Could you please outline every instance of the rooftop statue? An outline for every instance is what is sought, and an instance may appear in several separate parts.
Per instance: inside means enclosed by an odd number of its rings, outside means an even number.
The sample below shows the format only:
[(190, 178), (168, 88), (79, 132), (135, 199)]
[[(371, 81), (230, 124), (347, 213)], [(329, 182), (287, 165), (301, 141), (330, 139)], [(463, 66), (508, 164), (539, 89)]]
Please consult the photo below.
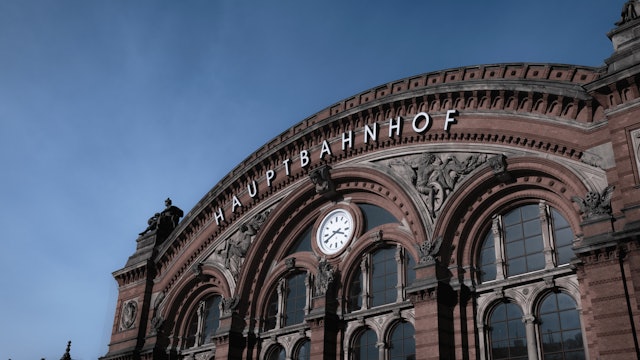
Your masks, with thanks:
[(628, 0), (624, 5), (621, 12), (621, 18), (617, 23), (616, 21), (615, 25), (619, 26), (624, 24), (637, 18), (638, 16), (636, 9), (636, 5), (638, 4), (638, 0)]
[(160, 234), (163, 236), (167, 235), (176, 228), (181, 218), (184, 214), (180, 208), (173, 206), (170, 198), (165, 199), (165, 209), (159, 213), (155, 213), (148, 221), (148, 226), (143, 232), (139, 233), (140, 237), (150, 232), (155, 232)]

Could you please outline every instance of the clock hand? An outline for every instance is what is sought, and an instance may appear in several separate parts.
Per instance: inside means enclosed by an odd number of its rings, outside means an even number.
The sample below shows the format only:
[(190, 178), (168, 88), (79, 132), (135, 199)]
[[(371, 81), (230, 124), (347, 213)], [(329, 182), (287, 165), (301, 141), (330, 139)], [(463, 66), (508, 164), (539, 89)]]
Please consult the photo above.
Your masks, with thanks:
[(325, 240), (324, 239), (324, 243), (326, 243), (334, 236), (338, 233), (338, 230), (334, 230), (332, 234)]

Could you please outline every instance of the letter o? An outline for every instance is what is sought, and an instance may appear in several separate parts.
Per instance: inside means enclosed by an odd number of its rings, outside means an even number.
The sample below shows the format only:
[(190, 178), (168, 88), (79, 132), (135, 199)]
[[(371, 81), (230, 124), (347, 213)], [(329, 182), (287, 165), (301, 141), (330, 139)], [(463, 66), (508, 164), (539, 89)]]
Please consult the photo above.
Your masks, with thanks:
[[(415, 132), (420, 134), (426, 131), (431, 127), (432, 123), (430, 115), (425, 112), (421, 112), (417, 114), (416, 114), (413, 119), (412, 124), (413, 129)], [(418, 125), (422, 118), (426, 119), (425, 120), (425, 124), (421, 127), (419, 129)]]

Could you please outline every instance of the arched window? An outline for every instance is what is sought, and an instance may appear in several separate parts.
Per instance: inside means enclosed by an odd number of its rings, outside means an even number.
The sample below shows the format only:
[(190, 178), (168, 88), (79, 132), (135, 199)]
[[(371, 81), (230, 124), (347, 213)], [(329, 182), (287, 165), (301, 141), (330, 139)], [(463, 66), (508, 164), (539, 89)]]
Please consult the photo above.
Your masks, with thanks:
[(488, 281), (505, 278), (547, 268), (569, 263), (573, 255), (572, 245), (574, 236), (569, 224), (558, 211), (545, 204), (545, 201), (535, 204), (527, 204), (500, 215), (493, 217), (491, 228), (486, 234), (479, 252), (477, 262), (479, 271), (478, 280), (482, 283)]
[(264, 326), (264, 331), (298, 324), (303, 322), (306, 310), (307, 302), (306, 273), (296, 273), (282, 280), (278, 283), (276, 291), (273, 292), (267, 304)]
[(310, 342), (307, 338), (299, 344), (297, 348), (296, 353), (293, 359), (296, 360), (309, 360), (310, 358)]
[(399, 322), (394, 328), (391, 333), (389, 348), (389, 360), (414, 360), (416, 351), (415, 346), (415, 330), (412, 324), (407, 322)]
[(539, 308), (539, 336), (541, 341), (543, 357), (546, 359), (584, 359), (585, 357), (580, 319), (575, 301), (568, 295), (563, 293), (549, 293), (542, 301)]
[(212, 337), (219, 326), (221, 296), (214, 295), (201, 300), (192, 315), (187, 328), (187, 334), (185, 344), (185, 348), (203, 345), (213, 341)]
[(374, 360), (379, 358), (378, 351), (376, 345), (377, 341), (377, 337), (374, 331), (370, 329), (368, 329), (361, 333), (356, 339), (354, 343), (353, 350), (353, 360), (365, 360), (369, 359)]
[(269, 350), (265, 359), (266, 360), (284, 360), (286, 359), (286, 355), (285, 350), (282, 346), (278, 345), (274, 345)]
[(488, 321), (489, 329), (489, 338), (490, 352), (493, 360), (508, 359), (527, 359), (527, 348), (526, 331), (523, 321), (523, 314), (520, 308), (514, 303), (507, 302), (498, 304), (492, 311)]

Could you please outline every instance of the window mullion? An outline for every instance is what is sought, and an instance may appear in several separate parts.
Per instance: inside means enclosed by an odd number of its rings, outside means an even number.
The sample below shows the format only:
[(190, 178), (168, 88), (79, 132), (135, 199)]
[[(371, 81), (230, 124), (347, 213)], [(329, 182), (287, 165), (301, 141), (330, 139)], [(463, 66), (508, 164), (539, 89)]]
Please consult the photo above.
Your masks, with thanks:
[(492, 230), (494, 242), (495, 259), (496, 269), (496, 280), (501, 280), (505, 279), (505, 262), (504, 258), (502, 226), (501, 216), (494, 216), (492, 220)]
[(404, 264), (404, 250), (401, 245), (397, 245), (396, 253), (395, 254), (395, 258), (397, 265), (397, 283), (396, 287), (397, 291), (397, 295), (396, 302), (402, 302), (404, 298), (403, 290), (405, 287), (406, 278), (405, 280), (405, 271), (403, 271)]
[(542, 229), (543, 245), (543, 249), (545, 261), (545, 269), (551, 269), (555, 267), (554, 256), (554, 252), (552, 244), (551, 234), (552, 234), (551, 228), (550, 213), (549, 209), (544, 200), (539, 202), (539, 212), (541, 225)]
[(281, 328), (284, 326), (285, 306), (286, 306), (284, 297), (286, 290), (286, 279), (282, 278), (278, 283), (277, 287), (278, 301), (276, 321), (276, 328)]
[(362, 284), (362, 303), (361, 308), (362, 310), (370, 308), (370, 276), (369, 271), (370, 267), (369, 264), (371, 260), (369, 254), (365, 254), (360, 264), (361, 268)]

